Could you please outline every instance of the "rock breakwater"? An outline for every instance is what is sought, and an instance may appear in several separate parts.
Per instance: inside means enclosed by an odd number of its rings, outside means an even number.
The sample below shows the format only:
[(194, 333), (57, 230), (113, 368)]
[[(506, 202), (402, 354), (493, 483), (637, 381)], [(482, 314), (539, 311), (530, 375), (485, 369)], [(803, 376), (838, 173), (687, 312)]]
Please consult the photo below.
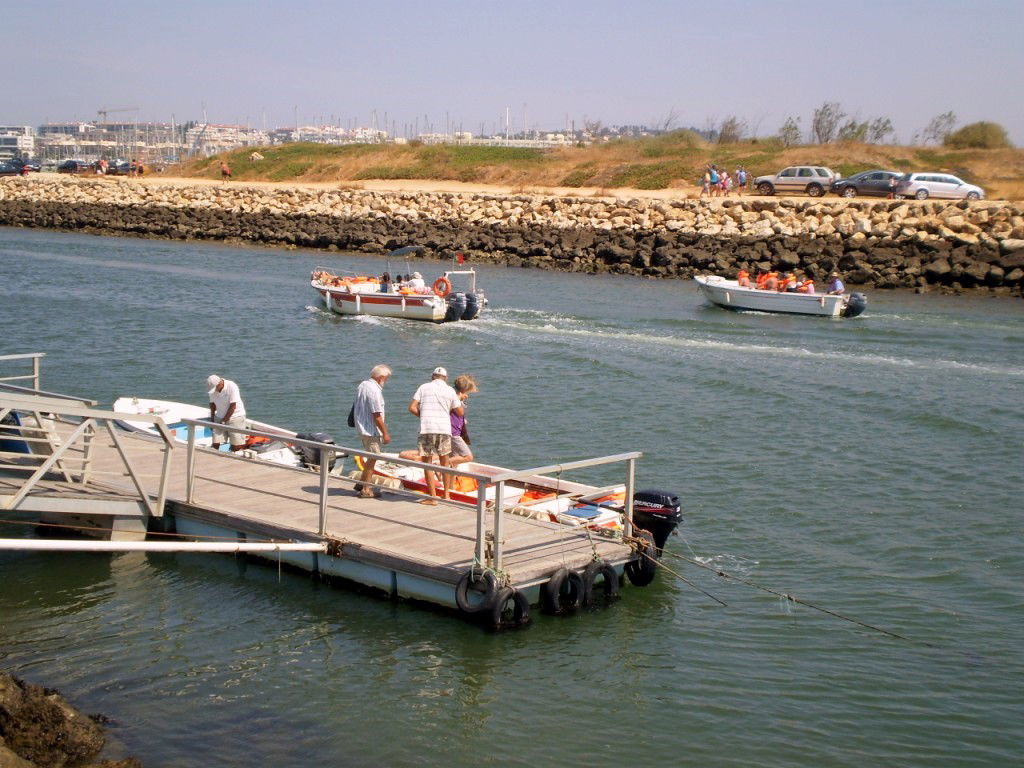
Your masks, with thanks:
[(380, 252), (411, 243), (427, 245), (439, 258), (461, 250), (476, 261), (590, 273), (613, 273), (675, 278), (704, 273), (732, 274), (737, 268), (799, 268), (818, 278), (837, 268), (849, 284), (878, 288), (938, 288), (951, 291), (973, 288), (1018, 295), (1024, 285), (1024, 209), (1018, 204), (999, 202), (738, 198), (712, 201), (444, 193), (366, 191), (357, 189), (156, 182), (104, 179), (49, 178), (5, 179), (0, 184), (0, 225), (34, 227), (178, 239), (209, 239), (340, 250)]

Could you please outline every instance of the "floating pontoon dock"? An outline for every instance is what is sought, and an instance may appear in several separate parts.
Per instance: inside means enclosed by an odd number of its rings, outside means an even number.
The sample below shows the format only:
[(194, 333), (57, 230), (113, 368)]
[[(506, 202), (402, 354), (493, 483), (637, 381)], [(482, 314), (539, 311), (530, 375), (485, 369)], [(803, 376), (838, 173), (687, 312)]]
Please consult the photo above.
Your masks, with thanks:
[[(288, 441), (322, 451), (319, 473), (195, 446), (195, 427), (209, 424), (190, 420), (192, 439), (187, 445), (174, 440), (159, 417), (118, 414), (97, 408), (92, 401), (40, 391), (38, 356), (3, 356), (0, 360), (32, 359), (33, 374), (0, 380), (0, 480), (0, 510), (38, 513), (47, 520), (91, 530), (112, 541), (125, 540), (125, 548), (147, 549), (148, 541), (177, 541), (181, 550), (196, 542), (219, 544), (229, 551), (246, 551), (327, 577), (338, 577), (388, 594), (458, 609), (457, 586), (467, 573), (482, 591), (480, 573), (491, 573), (498, 588), (510, 587), (532, 604), (539, 600), (539, 587), (563, 569), (579, 574), (597, 562), (621, 573), (626, 563), (650, 556), (630, 544), (634, 466), (641, 453), (630, 453), (490, 476), (450, 470), (478, 482), (479, 491), (476, 505), (439, 500), (436, 506), (421, 504), (421, 497), (403, 490), (384, 489), (381, 499), (362, 499), (353, 492), (353, 480), (329, 469), (336, 457), (376, 457), (366, 451), (296, 439)], [(503, 499), (506, 483), (610, 463), (622, 464), (625, 487), (625, 537), (509, 514)], [(141, 419), (157, 425), (160, 437), (122, 431), (116, 421)], [(461, 603), (479, 609), (480, 593), (464, 590)], [(30, 388), (11, 385), (16, 378), (29, 380)], [(485, 500), (486, 487), (493, 486), (493, 502)], [(275, 437), (255, 430), (238, 430), (250, 434)]]

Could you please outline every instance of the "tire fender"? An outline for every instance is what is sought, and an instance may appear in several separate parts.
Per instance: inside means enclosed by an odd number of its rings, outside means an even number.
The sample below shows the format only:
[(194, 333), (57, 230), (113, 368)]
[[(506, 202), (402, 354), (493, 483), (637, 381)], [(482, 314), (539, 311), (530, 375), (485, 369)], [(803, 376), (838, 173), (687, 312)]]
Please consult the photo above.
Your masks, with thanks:
[(636, 586), (647, 586), (652, 582), (657, 574), (657, 550), (652, 533), (645, 530), (638, 530), (635, 535), (637, 539), (643, 540), (642, 544), (638, 546), (638, 551), (635, 559), (628, 562), (625, 567), (625, 573), (631, 583)]
[(581, 603), (583, 595), (583, 578), (577, 573), (566, 568), (561, 568), (552, 574), (549, 580), (541, 588), (542, 609), (547, 613), (554, 614), (561, 614), (578, 608)]
[[(455, 592), (456, 603), (460, 611), (467, 614), (480, 613), (491, 609), (498, 592), (497, 579), (494, 573), (490, 571), (475, 572), (471, 567), (458, 581)], [(475, 605), (469, 600), (469, 591), (471, 590), (483, 592), (480, 602)]]
[[(528, 600), (523, 593), (513, 587), (505, 587), (499, 590), (491, 608), (490, 619), (492, 628), (497, 630), (514, 626), (524, 626), (530, 622), (530, 608)], [(511, 616), (505, 615), (511, 601)]]
[(594, 604), (594, 586), (598, 575), (604, 576), (603, 588), (606, 599), (611, 600), (619, 597), (619, 577), (614, 568), (606, 559), (592, 561), (585, 568), (583, 574), (583, 606), (590, 606)]

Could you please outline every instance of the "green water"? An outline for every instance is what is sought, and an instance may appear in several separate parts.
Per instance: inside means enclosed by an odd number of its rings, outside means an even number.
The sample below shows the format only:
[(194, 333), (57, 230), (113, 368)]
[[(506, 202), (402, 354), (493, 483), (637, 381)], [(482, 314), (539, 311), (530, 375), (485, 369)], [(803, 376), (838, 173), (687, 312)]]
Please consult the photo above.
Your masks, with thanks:
[[(1024, 302), (874, 292), (865, 316), (846, 321), (731, 313), (706, 305), (690, 284), (483, 267), (479, 272), (493, 309), (478, 322), (444, 325), (332, 317), (318, 309), (305, 278), (314, 265), (383, 271), (380, 259), (0, 229), (0, 354), (44, 351), (43, 388), (105, 401), (127, 394), (203, 403), (205, 376), (215, 372), (238, 380), (252, 418), (351, 439), (344, 422), (355, 386), (380, 361), (396, 371), (385, 391), (397, 447), (412, 447), (417, 424), (404, 407), (435, 365), (476, 374), (482, 385), (469, 410), (477, 455), (494, 464), (523, 467), (634, 449), (643, 450), (638, 483), (680, 492), (687, 517), (665, 563), (728, 604), (724, 608), (668, 574), (646, 589), (627, 588), (618, 604), (566, 618), (538, 617), (528, 630), (495, 635), (441, 613), (318, 585), (306, 578), (224, 556), (0, 554), (0, 668), (63, 691), (81, 708), (112, 717), (113, 754), (134, 753), (148, 766), (313, 765), (859, 766), (1010, 766), (1024, 754), (1024, 557), (1022, 553)], [(913, 639), (898, 641), (728, 581), (677, 559), (682, 554)], [(4, 535), (31, 536), (31, 528), (4, 524)], [(431, 280), (440, 264), (417, 266)]]

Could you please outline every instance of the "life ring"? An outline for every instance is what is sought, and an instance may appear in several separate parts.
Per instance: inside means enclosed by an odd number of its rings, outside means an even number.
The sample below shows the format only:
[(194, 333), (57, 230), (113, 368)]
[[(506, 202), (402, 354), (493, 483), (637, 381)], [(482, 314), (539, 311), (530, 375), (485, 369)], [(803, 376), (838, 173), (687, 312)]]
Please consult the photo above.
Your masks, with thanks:
[(604, 593), (607, 600), (613, 600), (619, 596), (619, 577), (613, 566), (605, 559), (591, 561), (585, 568), (583, 574), (583, 606), (589, 606), (594, 604), (594, 587), (596, 579), (599, 574), (604, 576)]
[(563, 567), (552, 574), (548, 582), (541, 586), (542, 609), (546, 612), (557, 615), (578, 608), (582, 600), (583, 592), (583, 578), (576, 572)]
[(491, 609), (491, 627), (496, 630), (512, 626), (524, 626), (530, 622), (529, 602), (523, 593), (513, 587), (505, 587), (499, 591)]
[(657, 547), (652, 534), (645, 530), (636, 530), (635, 537), (643, 540), (643, 546), (638, 546), (636, 558), (628, 562), (625, 567), (625, 574), (634, 586), (647, 586), (653, 581), (657, 573)]
[(433, 284), (433, 290), (436, 295), (442, 298), (446, 297), (452, 292), (452, 283), (447, 277), (441, 276)]
[[(480, 571), (471, 568), (461, 577), (456, 586), (456, 603), (460, 611), (467, 614), (480, 613), (491, 608), (497, 593), (497, 580), (495, 574), (490, 571)], [(474, 605), (470, 602), (468, 593), (470, 589), (482, 593), (480, 601)]]

